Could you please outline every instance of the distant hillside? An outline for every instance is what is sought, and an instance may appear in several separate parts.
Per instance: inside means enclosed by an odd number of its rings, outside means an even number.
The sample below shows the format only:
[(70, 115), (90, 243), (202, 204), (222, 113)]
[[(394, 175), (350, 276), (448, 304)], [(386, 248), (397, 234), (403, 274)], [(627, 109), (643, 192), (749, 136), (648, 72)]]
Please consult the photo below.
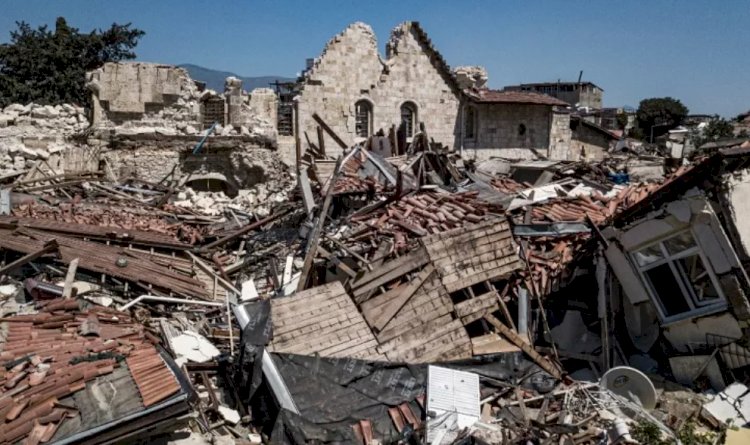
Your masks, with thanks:
[(192, 79), (205, 82), (208, 88), (221, 92), (224, 90), (224, 82), (227, 77), (232, 76), (239, 78), (243, 81), (243, 89), (248, 91), (262, 87), (269, 88), (270, 84), (277, 80), (281, 82), (296, 80), (292, 78), (277, 76), (244, 77), (231, 72), (221, 71), (211, 69), (191, 64), (182, 64), (178, 66), (187, 70)]

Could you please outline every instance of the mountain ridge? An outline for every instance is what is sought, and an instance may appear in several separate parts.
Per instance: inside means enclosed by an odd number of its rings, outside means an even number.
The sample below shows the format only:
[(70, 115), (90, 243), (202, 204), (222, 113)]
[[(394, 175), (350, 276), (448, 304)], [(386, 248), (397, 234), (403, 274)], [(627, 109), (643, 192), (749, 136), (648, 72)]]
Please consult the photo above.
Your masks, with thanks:
[(205, 82), (207, 88), (220, 92), (224, 91), (224, 82), (227, 77), (232, 76), (236, 77), (242, 80), (244, 90), (250, 91), (256, 88), (269, 88), (271, 83), (276, 81), (283, 82), (294, 81), (294, 78), (274, 75), (262, 76), (242, 76), (232, 72), (212, 69), (197, 65), (188, 63), (184, 63), (176, 66), (186, 69), (193, 80)]

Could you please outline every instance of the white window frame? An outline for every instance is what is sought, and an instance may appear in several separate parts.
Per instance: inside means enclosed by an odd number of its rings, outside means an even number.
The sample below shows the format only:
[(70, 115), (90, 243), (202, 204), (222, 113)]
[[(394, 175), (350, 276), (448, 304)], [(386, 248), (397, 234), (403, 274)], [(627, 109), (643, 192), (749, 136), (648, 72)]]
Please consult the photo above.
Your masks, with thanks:
[[(638, 272), (663, 323), (669, 323), (705, 315), (721, 311), (727, 309), (727, 301), (716, 275), (703, 251), (697, 238), (692, 230), (688, 229), (672, 233), (655, 241), (641, 245), (630, 253), (632, 264)], [(650, 280), (646, 275), (647, 271), (664, 264), (668, 264), (678, 284), (681, 295), (691, 310), (668, 316), (663, 308), (661, 298), (652, 285)], [(696, 254), (698, 254), (709, 277), (719, 297), (716, 301), (708, 302), (701, 304), (695, 296), (694, 289), (686, 284), (686, 272), (678, 269), (677, 260)], [(696, 245), (676, 254), (671, 254), (663, 243), (678, 236), (684, 233), (689, 233)], [(639, 266), (636, 253), (652, 246), (659, 246), (663, 258), (643, 266)]]

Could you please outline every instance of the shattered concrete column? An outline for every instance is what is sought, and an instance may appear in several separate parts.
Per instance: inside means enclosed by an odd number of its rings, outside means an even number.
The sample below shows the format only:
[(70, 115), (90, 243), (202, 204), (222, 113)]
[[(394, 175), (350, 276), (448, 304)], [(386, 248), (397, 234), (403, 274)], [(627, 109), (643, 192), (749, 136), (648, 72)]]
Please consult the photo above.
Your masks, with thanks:
[(227, 121), (228, 125), (240, 125), (241, 117), (242, 93), (242, 80), (232, 76), (226, 78), (225, 83), (225, 95), (227, 103)]

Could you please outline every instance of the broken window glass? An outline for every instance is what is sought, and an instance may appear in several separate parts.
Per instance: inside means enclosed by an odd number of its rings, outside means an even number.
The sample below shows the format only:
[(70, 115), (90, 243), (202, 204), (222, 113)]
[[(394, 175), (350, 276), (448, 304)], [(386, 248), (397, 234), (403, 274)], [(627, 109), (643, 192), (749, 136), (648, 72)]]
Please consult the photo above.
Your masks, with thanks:
[(680, 259), (678, 263), (686, 279), (687, 283), (693, 290), (696, 304), (700, 306), (703, 305), (713, 303), (721, 298), (711, 279), (711, 277), (704, 264), (702, 259), (697, 253)]
[(675, 236), (664, 241), (664, 244), (668, 252), (672, 255), (676, 255), (688, 249), (696, 246), (695, 242), (690, 232), (682, 232)]
[(635, 262), (650, 290), (652, 299), (659, 308), (663, 318), (667, 319), (677, 316), (684, 316), (693, 311), (702, 310), (707, 307), (723, 305), (725, 301), (716, 277), (710, 268), (693, 236), (690, 231), (683, 231), (661, 241), (651, 244), (631, 253)]
[(663, 254), (660, 245), (656, 244), (645, 248), (639, 251), (635, 252), (634, 256), (639, 266), (646, 266), (655, 262), (659, 260), (663, 259)]
[(663, 311), (667, 317), (677, 315), (692, 310), (684, 297), (681, 289), (669, 265), (665, 263), (649, 270), (645, 273), (652, 287), (659, 297)]
[(355, 105), (355, 127), (356, 135), (360, 137), (368, 137), (371, 132), (372, 108), (371, 104), (365, 100), (360, 100)]

